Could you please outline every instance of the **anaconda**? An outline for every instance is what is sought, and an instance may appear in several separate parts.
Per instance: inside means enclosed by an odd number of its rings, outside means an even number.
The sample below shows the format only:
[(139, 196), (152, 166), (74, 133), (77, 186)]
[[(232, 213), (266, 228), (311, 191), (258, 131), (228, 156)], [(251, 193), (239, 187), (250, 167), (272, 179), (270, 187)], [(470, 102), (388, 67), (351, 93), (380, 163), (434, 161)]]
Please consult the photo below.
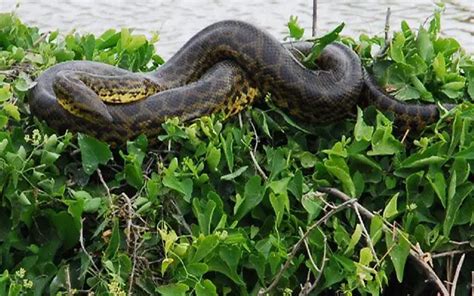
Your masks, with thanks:
[[(30, 109), (37, 116), (59, 131), (70, 130), (87, 133), (109, 142), (122, 143), (141, 134), (153, 136), (159, 133), (161, 125), (167, 118), (177, 116), (183, 121), (188, 121), (223, 109), (229, 117), (269, 92), (275, 104), (301, 120), (312, 123), (326, 123), (342, 119), (353, 113), (357, 104), (371, 104), (383, 111), (392, 111), (400, 123), (408, 127), (417, 127), (433, 122), (439, 116), (437, 105), (406, 104), (395, 99), (380, 89), (364, 69), (357, 54), (345, 45), (338, 43), (327, 45), (317, 60), (318, 70), (307, 69), (295, 56), (291, 44), (284, 45), (271, 35), (255, 26), (246, 22), (230, 20), (212, 24), (195, 35), (168, 61), (154, 72), (146, 73), (133, 73), (110, 65), (89, 61), (74, 61), (57, 64), (38, 77), (37, 84), (32, 90), (29, 97)], [(297, 49), (305, 51), (310, 48), (310, 44), (299, 44)]]

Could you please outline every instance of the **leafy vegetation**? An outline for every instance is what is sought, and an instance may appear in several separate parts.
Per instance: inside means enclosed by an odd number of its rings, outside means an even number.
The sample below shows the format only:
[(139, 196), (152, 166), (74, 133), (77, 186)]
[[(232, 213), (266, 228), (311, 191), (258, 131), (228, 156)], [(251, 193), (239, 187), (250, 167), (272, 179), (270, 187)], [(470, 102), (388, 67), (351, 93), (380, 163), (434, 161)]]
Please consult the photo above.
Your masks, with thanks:
[[(184, 125), (174, 118), (165, 123), (157, 145), (151, 145), (145, 137), (139, 137), (118, 150), (86, 135), (56, 134), (29, 114), (26, 95), (41, 72), (55, 63), (76, 59), (96, 60), (135, 71), (151, 71), (164, 61), (155, 52), (156, 36), (149, 40), (126, 29), (119, 31), (109, 30), (100, 36), (42, 32), (24, 24), (13, 14), (0, 14), (0, 295), (67, 295), (94, 293), (98, 295), (186, 295), (249, 295), (262, 294), (287, 295), (312, 290), (313, 295), (342, 294), (381, 295), (388, 287), (416, 288), (434, 291), (433, 285), (423, 284), (428, 275), (419, 269), (421, 260), (441, 279), (450, 281), (462, 254), (472, 255), (474, 212), (473, 184), (474, 162), (474, 61), (472, 55), (464, 53), (456, 40), (440, 36), (440, 15), (437, 11), (428, 26), (413, 30), (404, 22), (387, 47), (383, 38), (361, 35), (357, 40), (343, 36), (342, 41), (352, 46), (381, 83), (401, 100), (439, 101), (463, 103), (420, 134), (398, 135), (389, 117), (371, 108), (358, 111), (357, 117), (327, 126), (314, 127), (295, 122), (268, 100), (263, 104), (251, 107), (237, 117), (226, 121), (218, 114)], [(466, 255), (456, 283), (457, 295), (468, 295), (473, 258)], [(316, 41), (315, 51), (319, 51), (341, 31), (342, 26)], [(289, 24), (291, 37), (298, 39), (304, 34), (294, 18)], [(327, 187), (339, 188), (344, 194), (337, 194)]]

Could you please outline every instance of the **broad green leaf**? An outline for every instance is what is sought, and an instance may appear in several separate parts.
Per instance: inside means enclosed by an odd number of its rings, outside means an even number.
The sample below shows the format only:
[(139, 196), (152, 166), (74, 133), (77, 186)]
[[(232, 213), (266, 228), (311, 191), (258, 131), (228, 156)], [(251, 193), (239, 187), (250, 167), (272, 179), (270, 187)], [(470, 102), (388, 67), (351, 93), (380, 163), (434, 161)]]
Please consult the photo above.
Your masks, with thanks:
[(445, 219), (443, 225), (443, 232), (446, 237), (449, 237), (449, 235), (460, 210), (462, 210), (461, 206), (470, 194), (472, 199), (472, 192), (474, 188), (474, 184), (470, 182), (465, 183), (459, 186), (460, 187), (455, 187), (456, 181), (456, 174), (454, 170), (451, 179), (448, 191), (448, 202)]
[(345, 251), (344, 250), (344, 255), (348, 255), (349, 256), (353, 254), (353, 252), (354, 248), (359, 241), (362, 236), (362, 228), (360, 224), (357, 224), (355, 229), (352, 235), (348, 245)]
[(403, 51), (403, 47), (405, 43), (405, 38), (403, 34), (398, 32), (396, 32), (391, 45), (390, 48), (390, 55), (393, 60), (398, 63), (405, 63), (405, 57)]
[(196, 284), (195, 288), (196, 296), (218, 296), (216, 286), (210, 280), (206, 279)]
[(358, 106), (357, 109), (357, 121), (354, 130), (354, 134), (355, 138), (358, 142), (363, 140), (369, 142), (371, 139), (373, 132), (374, 128), (372, 126), (368, 126), (364, 121), (363, 115), (363, 111)]
[(244, 217), (247, 213), (260, 204), (263, 199), (264, 193), (264, 187), (261, 183), (261, 178), (258, 176), (254, 176), (249, 179), (245, 185), (244, 193), (243, 198), (243, 202), (239, 205), (234, 208), (235, 220), (238, 221)]
[(389, 220), (394, 217), (398, 214), (397, 204), (399, 193), (396, 193), (390, 200), (384, 209), (383, 213), (383, 217), (388, 220)]
[(82, 161), (82, 165), (85, 172), (89, 175), (95, 172), (99, 164), (105, 165), (108, 161), (112, 159), (112, 154), (107, 144), (87, 135), (79, 133), (78, 136), (78, 141), (81, 153)]
[(106, 250), (105, 251), (105, 258), (109, 259), (113, 259), (114, 258), (118, 255), (118, 251), (120, 246), (120, 231), (118, 219), (114, 219), (113, 222), (112, 233)]
[(295, 39), (298, 40), (302, 38), (304, 34), (304, 28), (301, 27), (298, 23), (298, 17), (294, 16), (290, 16), (290, 19), (288, 23), (287, 24), (288, 30), (289, 28), (290, 37)]
[(372, 218), (370, 226), (370, 238), (371, 238), (374, 245), (379, 241), (383, 234), (383, 225), (384, 225), (382, 217), (378, 215), (376, 215)]
[(189, 290), (189, 286), (183, 283), (172, 283), (174, 284), (163, 285), (156, 288), (156, 290), (160, 295), (167, 296), (186, 296), (186, 292)]
[(418, 52), (422, 59), (428, 63), (430, 63), (433, 57), (434, 52), (433, 45), (431, 41), (429, 33), (421, 26), (420, 27), (417, 36), (416, 41), (416, 45)]
[(348, 166), (344, 159), (336, 156), (324, 161), (324, 165), (329, 172), (335, 177), (340, 180), (343, 186), (345, 192), (349, 194), (350, 196), (354, 197), (356, 193), (354, 184), (350, 174)]
[(186, 178), (182, 181), (178, 180), (175, 176), (171, 175), (168, 175), (164, 176), (162, 181), (164, 186), (175, 190), (183, 194), (184, 195), (184, 199), (188, 202), (192, 201), (191, 200), (193, 189), (193, 183), (191, 179), (190, 178)]
[(5, 101), (11, 98), (13, 94), (12, 93), (10, 90), (10, 89), (9, 85), (2, 85), (4, 86), (0, 88), (0, 103)]
[(289, 181), (291, 180), (291, 177), (287, 177), (277, 181), (271, 181), (268, 186), (270, 187), (275, 194), (283, 194), (287, 192), (288, 188)]
[(386, 238), (387, 249), (391, 250), (389, 254), (392, 262), (395, 269), (397, 280), (401, 283), (403, 279), (406, 261), (409, 254), (410, 248), (410, 244), (405, 237), (407, 234), (402, 235), (401, 233), (394, 239), (392, 234), (386, 231), (385, 240)]
[(221, 150), (218, 148), (217, 148), (210, 144), (208, 148), (206, 159), (207, 163), (211, 172), (217, 172), (217, 168), (220, 162), (221, 156)]
[(289, 204), (288, 196), (286, 193), (278, 194), (274, 194), (272, 191), (269, 196), (270, 202), (275, 213), (276, 217), (275, 223), (277, 227), (279, 226), (282, 221), (285, 209), (286, 207), (288, 210)]
[(248, 169), (248, 166), (245, 166), (241, 167), (235, 171), (229, 174), (221, 176), (221, 180), (228, 180), (226, 181), (232, 180), (238, 177)]
[(196, 252), (193, 257), (191, 261), (192, 263), (196, 263), (201, 261), (202, 260), (214, 250), (219, 244), (219, 239), (217, 235), (209, 235), (198, 239), (198, 246)]
[(446, 205), (446, 181), (443, 172), (439, 169), (434, 166), (432, 167), (431, 167), (427, 175), (426, 176), (433, 189), (441, 202), (441, 203), (445, 209)]
[(442, 53), (438, 53), (433, 62), (432, 66), (437, 78), (444, 83), (447, 72), (446, 74), (446, 65), (444, 56)]
[(18, 121), (20, 120), (20, 114), (17, 106), (12, 103), (8, 102), (7, 102), (3, 104), (3, 111), (10, 117)]

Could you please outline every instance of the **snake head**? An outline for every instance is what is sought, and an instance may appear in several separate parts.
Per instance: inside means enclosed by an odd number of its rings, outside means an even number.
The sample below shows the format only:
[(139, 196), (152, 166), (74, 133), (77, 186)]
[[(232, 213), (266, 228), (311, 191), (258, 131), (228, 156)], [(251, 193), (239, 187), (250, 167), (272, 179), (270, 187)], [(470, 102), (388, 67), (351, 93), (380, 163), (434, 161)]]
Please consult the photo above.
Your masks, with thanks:
[(55, 78), (53, 82), (53, 89), (56, 95), (57, 101), (64, 109), (75, 116), (85, 119), (91, 122), (113, 123), (113, 118), (108, 110), (107, 106), (93, 90), (85, 85), (82, 81), (78, 79), (68, 71), (61, 71)]

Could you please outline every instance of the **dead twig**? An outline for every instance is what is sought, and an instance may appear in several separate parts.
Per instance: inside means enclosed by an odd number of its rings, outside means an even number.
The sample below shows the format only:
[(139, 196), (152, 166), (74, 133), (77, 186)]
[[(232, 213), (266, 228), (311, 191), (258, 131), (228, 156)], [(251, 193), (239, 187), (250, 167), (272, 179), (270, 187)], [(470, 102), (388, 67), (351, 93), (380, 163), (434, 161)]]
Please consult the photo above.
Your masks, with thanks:
[(79, 240), (81, 248), (84, 253), (88, 258), (96, 272), (98, 273), (100, 270), (95, 263), (92, 257), (87, 251), (85, 247), (84, 241), (83, 230), (83, 222), (85, 219), (85, 218), (81, 220), (81, 221), (80, 233)]
[(104, 179), (100, 169), (97, 169), (97, 173), (99, 177), (100, 181), (105, 189), (107, 194), (107, 197), (109, 201), (109, 204), (112, 205), (113, 203), (110, 189)]
[(470, 249), (466, 250), (456, 250), (450, 251), (434, 254), (431, 255), (431, 258), (435, 259), (436, 258), (440, 258), (449, 256), (453, 256), (457, 254), (462, 254), (470, 252), (474, 252), (474, 249)]
[(385, 23), (384, 30), (384, 44), (383, 46), (375, 56), (375, 59), (379, 59), (383, 57), (388, 49), (390, 45), (391, 41), (390, 40), (390, 23), (391, 9), (392, 8), (388, 7), (386, 13)]
[(317, 29), (317, 7), (318, 5), (317, 0), (313, 0), (313, 9), (312, 26), (312, 37), (316, 37)]
[(451, 296), (455, 296), (456, 294), (456, 290), (457, 280), (458, 282), (460, 272), (465, 258), (465, 254), (463, 254), (460, 259), (456, 268), (456, 269), (453, 281), (452, 283)]
[(325, 214), (324, 216), (309, 227), (307, 229), (303, 236), (301, 237), (293, 247), (284, 265), (282, 266), (270, 285), (265, 289), (262, 288), (258, 293), (259, 296), (265, 295), (274, 289), (277, 285), (283, 274), (289, 267), (292, 261), (301, 247), (304, 241), (309, 235), (312, 231), (324, 223), (331, 217), (342, 210), (347, 208), (351, 206), (356, 200), (354, 199), (350, 199), (335, 207)]
[(255, 144), (253, 148), (253, 152), (251, 149), (250, 151), (250, 155), (254, 165), (256, 169), (265, 181), (266, 180), (268, 179), (268, 177), (258, 163), (258, 162), (255, 155), (256, 155), (259, 142), (259, 137), (256, 128), (251, 119), (252, 118), (248, 118), (254, 133), (255, 137)]
[(326, 237), (323, 232), (324, 242), (323, 257), (320, 268), (319, 269), (319, 273), (312, 284), (308, 286), (305, 285), (305, 286), (299, 294), (299, 295), (303, 296), (304, 295), (309, 295), (316, 287), (323, 273), (324, 268), (327, 260), (327, 237)]
[[(412, 246), (410, 250), (409, 256), (425, 271), (426, 275), (430, 281), (434, 282), (442, 296), (447, 296), (450, 294), (438, 276), (431, 267), (423, 259), (418, 252), (414, 251)], [(329, 194), (338, 198), (346, 202), (352, 200), (349, 196), (335, 188), (324, 187), (317, 190)], [(352, 207), (358, 207), (358, 209), (362, 215), (370, 219), (372, 219), (375, 215), (370, 211), (357, 202), (354, 202), (349, 205)], [(384, 225), (383, 230), (391, 232), (389, 233), (394, 234), (394, 232), (391, 228), (396, 229), (395, 225), (389, 223), (384, 220)]]

